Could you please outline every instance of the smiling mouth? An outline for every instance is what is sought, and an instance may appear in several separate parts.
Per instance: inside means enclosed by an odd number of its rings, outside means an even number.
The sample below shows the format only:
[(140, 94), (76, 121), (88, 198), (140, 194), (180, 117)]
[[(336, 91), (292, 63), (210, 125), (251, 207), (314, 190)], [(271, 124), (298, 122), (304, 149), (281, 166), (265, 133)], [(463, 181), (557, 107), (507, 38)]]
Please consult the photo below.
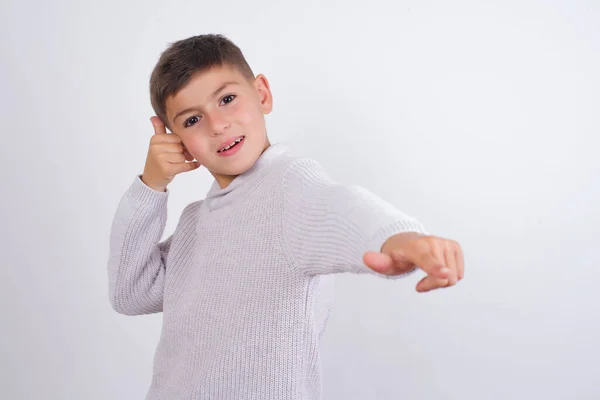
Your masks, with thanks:
[(237, 145), (244, 140), (245, 136), (243, 136), (235, 140), (223, 148), (217, 151), (217, 153), (221, 153), (226, 151), (229, 150)]

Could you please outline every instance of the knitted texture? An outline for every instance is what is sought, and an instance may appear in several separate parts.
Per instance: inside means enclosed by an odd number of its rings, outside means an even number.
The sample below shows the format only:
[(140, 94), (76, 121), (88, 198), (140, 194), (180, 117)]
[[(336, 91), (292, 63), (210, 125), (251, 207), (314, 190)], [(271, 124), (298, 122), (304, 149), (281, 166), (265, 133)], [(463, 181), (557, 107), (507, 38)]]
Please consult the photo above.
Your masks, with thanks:
[(321, 399), (321, 371), (319, 345), (329, 317), (334, 287), (333, 274), (346, 272), (370, 274), (385, 277), (364, 266), (362, 256), (368, 250), (378, 251), (389, 236), (406, 231), (425, 232), (418, 222), (362, 188), (342, 185), (331, 180), (317, 162), (294, 155), (286, 144), (276, 144), (269, 147), (249, 170), (234, 179), (228, 187), (221, 189), (215, 181), (204, 199), (185, 206), (174, 233), (161, 242), (167, 219), (167, 203), (170, 191), (158, 192), (145, 185), (138, 174), (119, 202), (111, 229), (108, 269), (110, 303), (117, 312), (128, 315), (163, 312), (162, 333), (155, 353), (152, 381), (145, 400), (207, 399), (240, 400)]

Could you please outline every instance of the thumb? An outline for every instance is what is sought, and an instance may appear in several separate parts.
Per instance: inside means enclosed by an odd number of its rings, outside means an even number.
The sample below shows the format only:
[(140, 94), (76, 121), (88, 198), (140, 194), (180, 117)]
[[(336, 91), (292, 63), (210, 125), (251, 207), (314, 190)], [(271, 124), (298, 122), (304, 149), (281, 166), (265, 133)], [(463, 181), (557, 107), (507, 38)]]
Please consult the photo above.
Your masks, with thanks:
[(156, 116), (154, 116), (150, 118), (152, 125), (153, 125), (155, 134), (167, 134), (166, 129), (160, 118)]
[(389, 256), (385, 254), (373, 251), (369, 251), (364, 254), (363, 259), (364, 264), (368, 267), (372, 269), (377, 272), (385, 274), (393, 268), (394, 263), (393, 259)]

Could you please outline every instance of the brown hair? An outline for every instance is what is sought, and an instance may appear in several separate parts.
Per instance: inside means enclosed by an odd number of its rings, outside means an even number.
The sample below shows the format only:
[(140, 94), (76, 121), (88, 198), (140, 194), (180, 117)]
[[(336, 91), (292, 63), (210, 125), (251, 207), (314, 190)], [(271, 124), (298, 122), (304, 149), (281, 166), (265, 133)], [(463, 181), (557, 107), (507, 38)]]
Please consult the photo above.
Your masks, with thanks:
[(157, 116), (161, 118), (165, 126), (169, 126), (166, 114), (166, 101), (169, 96), (174, 95), (186, 85), (195, 73), (205, 71), (215, 66), (229, 66), (234, 68), (249, 80), (253, 80), (255, 76), (238, 46), (221, 34), (204, 34), (177, 41), (171, 44), (161, 55), (151, 75), (150, 82), (150, 96), (152, 106)]

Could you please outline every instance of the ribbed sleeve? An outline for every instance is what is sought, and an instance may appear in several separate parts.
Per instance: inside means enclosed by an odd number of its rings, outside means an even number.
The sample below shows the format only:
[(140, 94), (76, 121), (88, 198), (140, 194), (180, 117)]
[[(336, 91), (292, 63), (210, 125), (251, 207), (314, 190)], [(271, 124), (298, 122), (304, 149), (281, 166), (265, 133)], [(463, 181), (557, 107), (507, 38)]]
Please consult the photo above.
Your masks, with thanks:
[(112, 307), (119, 313), (133, 315), (161, 312), (162, 308), (166, 256), (169, 250), (172, 238), (159, 242), (164, 232), (167, 218), (167, 203), (169, 192), (159, 192), (145, 185), (138, 175), (120, 200), (111, 226), (108, 268), (109, 296)]
[(370, 192), (358, 186), (347, 186), (332, 181), (319, 164), (309, 159), (298, 159), (289, 165), (283, 175), (283, 187), (284, 231), (287, 250), (301, 272), (307, 275), (327, 274), (344, 272), (369, 273), (388, 278), (365, 266), (362, 260), (365, 251), (380, 251), (387, 238), (401, 232), (425, 232), (420, 223)]

